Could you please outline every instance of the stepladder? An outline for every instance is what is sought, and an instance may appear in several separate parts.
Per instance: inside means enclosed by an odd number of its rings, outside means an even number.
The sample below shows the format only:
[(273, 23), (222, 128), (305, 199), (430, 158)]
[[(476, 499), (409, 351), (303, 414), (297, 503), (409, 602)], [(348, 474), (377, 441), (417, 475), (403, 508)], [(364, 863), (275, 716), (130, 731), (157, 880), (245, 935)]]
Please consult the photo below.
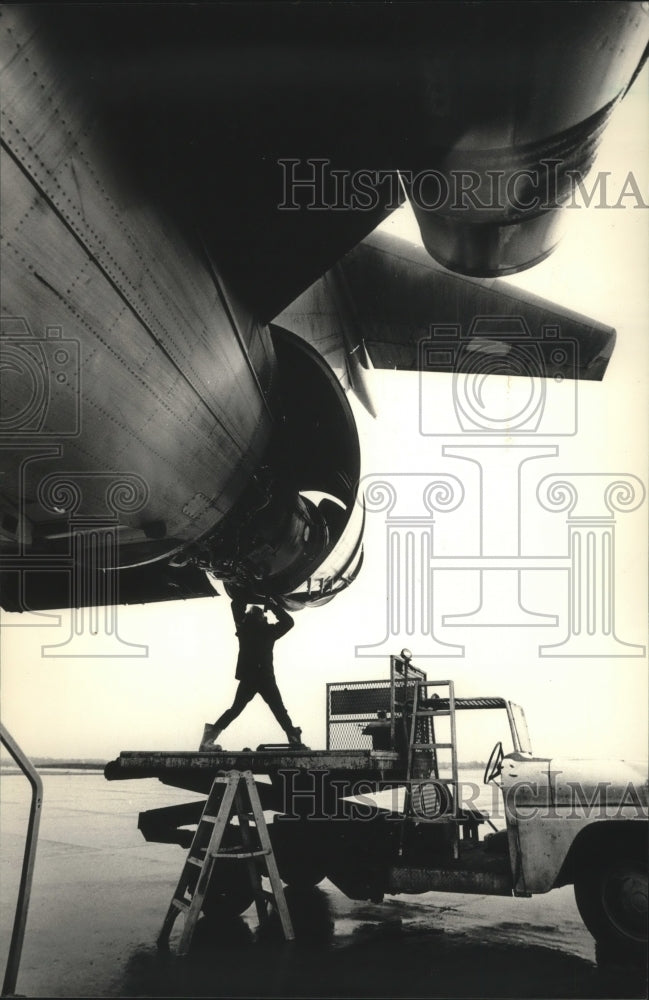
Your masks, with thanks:
[[(217, 887), (225, 865), (242, 864), (246, 866), (260, 925), (270, 917), (269, 904), (273, 904), (279, 918), (285, 940), (294, 941), (294, 932), (262, 807), (252, 772), (232, 770), (216, 777), (210, 791), (157, 940), (158, 948), (167, 948), (174, 923), (180, 913), (184, 913), (184, 924), (177, 949), (179, 957), (187, 954), (208, 892), (213, 886)], [(225, 844), (226, 830), (231, 832), (233, 828), (237, 830), (238, 844)], [(262, 884), (262, 875), (270, 881), (271, 892), (265, 891)], [(236, 818), (237, 828), (232, 822)]]

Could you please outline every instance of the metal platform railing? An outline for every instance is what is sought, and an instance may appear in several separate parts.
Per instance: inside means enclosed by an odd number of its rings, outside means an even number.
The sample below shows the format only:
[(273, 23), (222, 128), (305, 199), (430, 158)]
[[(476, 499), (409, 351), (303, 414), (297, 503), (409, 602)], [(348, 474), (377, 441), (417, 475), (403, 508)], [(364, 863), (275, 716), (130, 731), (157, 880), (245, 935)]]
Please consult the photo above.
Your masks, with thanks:
[(25, 839), (25, 847), (11, 940), (8, 953), (2, 989), (2, 997), (14, 996), (22, 951), (31, 891), (43, 795), (42, 780), (30, 761), (2, 724), (0, 724), (0, 742), (8, 751), (31, 785), (32, 791), (30, 811)]

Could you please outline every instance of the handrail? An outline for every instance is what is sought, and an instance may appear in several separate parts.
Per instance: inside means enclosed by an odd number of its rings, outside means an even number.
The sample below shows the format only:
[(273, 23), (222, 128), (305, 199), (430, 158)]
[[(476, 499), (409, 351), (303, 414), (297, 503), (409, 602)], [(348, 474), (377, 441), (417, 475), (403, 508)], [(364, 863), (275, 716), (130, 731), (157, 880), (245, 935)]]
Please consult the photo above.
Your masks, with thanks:
[(30, 898), (43, 795), (43, 785), (40, 776), (30, 761), (0, 722), (0, 742), (9, 752), (29, 782), (32, 788), (32, 798), (26, 835), (22, 869), (11, 940), (5, 970), (2, 992), (3, 997), (14, 996), (21, 956)]

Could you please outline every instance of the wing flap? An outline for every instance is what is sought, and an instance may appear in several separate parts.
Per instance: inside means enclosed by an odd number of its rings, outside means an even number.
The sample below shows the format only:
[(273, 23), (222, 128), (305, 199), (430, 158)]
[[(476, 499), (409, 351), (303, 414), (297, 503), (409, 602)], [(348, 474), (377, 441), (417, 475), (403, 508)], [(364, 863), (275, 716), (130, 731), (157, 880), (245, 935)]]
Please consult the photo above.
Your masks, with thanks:
[(601, 381), (615, 343), (615, 329), (519, 289), (500, 279), (481, 280), (453, 274), (432, 260), (423, 248), (375, 231), (293, 302), (276, 320), (319, 348), (336, 372), (352, 389), (359, 380), (358, 366), (413, 371), (475, 371), (476, 364), (488, 357), (488, 374), (521, 374)]

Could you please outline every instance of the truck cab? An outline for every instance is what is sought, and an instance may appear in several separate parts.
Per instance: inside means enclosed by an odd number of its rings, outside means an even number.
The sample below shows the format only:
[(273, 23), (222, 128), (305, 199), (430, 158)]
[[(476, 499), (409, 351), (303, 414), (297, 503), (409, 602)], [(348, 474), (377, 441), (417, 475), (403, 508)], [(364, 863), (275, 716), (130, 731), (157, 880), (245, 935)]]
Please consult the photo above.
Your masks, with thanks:
[[(429, 681), (424, 672), (413, 666), (408, 649), (391, 658), (390, 705), (360, 731), (371, 738), (374, 748), (392, 749), (403, 757), (406, 774), (399, 814), (402, 825), (397, 855), (387, 878), (387, 892), (453, 891), (528, 897), (573, 883), (578, 911), (595, 940), (599, 961), (644, 961), (647, 942), (647, 859), (648, 803), (646, 762), (550, 758), (534, 755), (523, 708), (501, 696), (455, 697), (453, 681)], [(351, 715), (340, 715), (341, 707), (358, 711), (377, 698), (377, 685), (369, 696), (366, 682), (358, 682), (355, 701), (351, 684), (344, 684), (345, 702), (335, 695), (339, 685), (328, 685), (328, 745), (340, 742), (342, 727), (349, 742)], [(481, 777), (475, 771), (490, 731), (497, 735)]]

